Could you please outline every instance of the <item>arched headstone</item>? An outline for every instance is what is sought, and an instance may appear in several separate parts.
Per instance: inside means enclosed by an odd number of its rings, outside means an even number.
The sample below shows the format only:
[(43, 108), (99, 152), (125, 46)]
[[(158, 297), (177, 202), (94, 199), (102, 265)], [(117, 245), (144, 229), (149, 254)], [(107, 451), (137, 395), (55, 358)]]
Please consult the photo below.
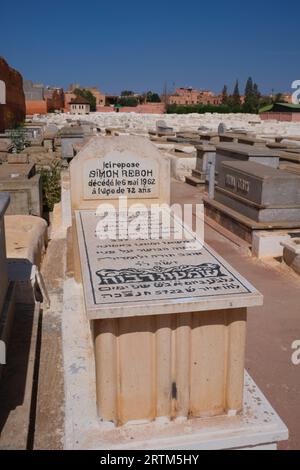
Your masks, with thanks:
[(218, 133), (219, 135), (224, 134), (226, 133), (227, 129), (227, 128), (226, 124), (221, 122), (218, 127)]

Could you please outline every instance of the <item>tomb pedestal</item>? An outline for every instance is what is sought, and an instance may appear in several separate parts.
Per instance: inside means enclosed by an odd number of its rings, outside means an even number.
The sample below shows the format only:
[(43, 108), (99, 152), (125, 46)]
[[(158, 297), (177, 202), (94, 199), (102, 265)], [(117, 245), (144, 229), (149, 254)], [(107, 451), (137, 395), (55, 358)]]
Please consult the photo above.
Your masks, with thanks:
[(208, 144), (196, 145), (197, 152), (196, 167), (192, 172), (192, 177), (186, 177), (186, 183), (196, 186), (206, 184), (209, 180), (209, 164), (215, 164), (215, 160), (216, 152), (215, 146)]
[(221, 143), (216, 145), (216, 173), (218, 174), (221, 168), (221, 164), (225, 161), (250, 161), (273, 167), (274, 168), (278, 168), (279, 164), (279, 154), (276, 150), (272, 150), (258, 146), (252, 146), (244, 144), (236, 143)]
[(228, 161), (221, 164), (214, 199), (203, 197), (206, 214), (250, 243), (252, 242), (252, 232), (256, 230), (272, 230), (300, 228), (300, 180), (299, 176), (254, 162)]
[(165, 315), (157, 315), (94, 321), (96, 372), (98, 413), (103, 420), (115, 422), (116, 426), (139, 421), (152, 421), (159, 418), (175, 419), (180, 418), (196, 418), (225, 415), (229, 413), (237, 414), (243, 407), (243, 383), (246, 325), (246, 309), (211, 311)]
[(0, 166), (0, 191), (10, 192), (11, 201), (7, 213), (7, 214), (18, 215), (30, 215), (41, 216), (43, 211), (42, 196), (42, 185), (40, 175), (36, 174), (36, 169), (34, 164), (10, 163), (5, 163)]

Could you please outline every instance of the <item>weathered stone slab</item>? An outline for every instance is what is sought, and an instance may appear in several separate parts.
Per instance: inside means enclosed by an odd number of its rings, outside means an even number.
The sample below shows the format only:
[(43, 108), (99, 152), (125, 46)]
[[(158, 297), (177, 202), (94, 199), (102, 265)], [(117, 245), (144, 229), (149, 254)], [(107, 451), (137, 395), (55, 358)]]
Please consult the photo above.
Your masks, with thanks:
[(283, 259), (285, 263), (293, 269), (296, 273), (300, 275), (300, 239), (299, 237), (297, 238), (291, 239), (282, 243), (283, 247)]
[(80, 126), (74, 126), (72, 127), (65, 127), (61, 130), (59, 134), (61, 142), (61, 155), (63, 159), (69, 160), (73, 158), (74, 154), (73, 145), (77, 143), (82, 143), (84, 139), (85, 134), (83, 128)]
[(300, 204), (300, 179), (297, 175), (293, 175), (287, 172), (253, 162), (247, 162), (233, 161), (223, 163), (220, 170), (218, 180), (218, 186), (234, 194), (236, 194), (252, 202), (265, 207), (269, 206), (273, 207), (277, 205), (285, 205), (286, 207), (290, 205)]
[(230, 161), (234, 160), (247, 161), (251, 161), (263, 164), (274, 168), (278, 168), (279, 164), (279, 153), (270, 149), (257, 146), (250, 146), (245, 144), (224, 143), (216, 145), (216, 172), (219, 173), (221, 165), (223, 161)]
[(11, 202), (8, 209), (7, 214), (42, 216), (43, 209), (42, 204), (42, 194), (41, 179), (39, 174), (36, 174), (35, 165), (33, 164), (10, 164), (6, 163), (0, 166), (0, 191), (5, 191), (10, 193)]
[(296, 221), (300, 221), (300, 178), (293, 174), (252, 162), (223, 162), (218, 180), (218, 185), (215, 189), (215, 200), (247, 217), (259, 222)]
[[(174, 227), (170, 238), (160, 238), (164, 233), (160, 225), (152, 222), (151, 229), (152, 239), (130, 240), (99, 240), (97, 234), (97, 225), (101, 219), (92, 211), (76, 211), (76, 219), (87, 314), (90, 319), (116, 318), (126, 316), (167, 314), (179, 312), (193, 312), (217, 309), (236, 308), (260, 304), (261, 295), (207, 246), (202, 247), (199, 240), (196, 247), (191, 248), (190, 241), (174, 239), (174, 233), (182, 228), (173, 219)], [(148, 230), (148, 212), (142, 222), (142, 230)]]
[(209, 179), (209, 165), (211, 164), (215, 165), (216, 153), (216, 147), (212, 145), (204, 144), (196, 147), (197, 151), (196, 170), (197, 170), (203, 174), (203, 182), (208, 181)]

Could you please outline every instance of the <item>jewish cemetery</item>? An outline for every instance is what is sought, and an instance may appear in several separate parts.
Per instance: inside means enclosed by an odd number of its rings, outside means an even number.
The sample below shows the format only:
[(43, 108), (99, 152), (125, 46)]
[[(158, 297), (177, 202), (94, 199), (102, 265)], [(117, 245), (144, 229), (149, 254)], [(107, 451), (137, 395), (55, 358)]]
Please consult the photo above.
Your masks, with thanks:
[[(76, 451), (96, 451), (97, 462), (133, 466), (149, 457), (152, 464), (181, 463), (199, 463), (201, 450), (300, 450), (300, 102), (300, 82), (289, 65), (290, 47), (282, 37), (288, 55), (279, 72), (275, 54), (264, 60), (265, 36), (249, 46), (244, 35), (222, 26), (222, 32), (198, 28), (199, 5), (194, 4), (195, 17), (185, 21), (185, 10), (173, 13), (182, 26), (182, 40), (173, 37), (169, 55), (164, 53), (165, 34), (170, 34), (162, 6), (157, 23), (157, 47), (145, 25), (144, 37), (150, 41), (148, 54), (132, 35), (142, 26), (133, 9), (125, 26), (118, 23), (119, 9), (87, 2), (101, 28), (85, 28), (85, 14), (60, 6), (61, 14), (69, 18), (61, 32), (49, 28), (49, 11), (38, 5), (45, 19), (42, 55), (32, 45), (35, 24), (30, 31), (17, 21), (15, 39), (4, 29), (11, 42), (0, 58), (0, 456), (16, 450), (47, 450), (70, 456)], [(26, 49), (19, 55), (22, 30), (35, 54), (34, 62)], [(207, 39), (212, 35), (230, 54), (219, 53)], [(74, 49), (74, 25), (81, 21), (80, 43)], [(38, 15), (31, 4), (24, 11), (24, 20)], [(259, 83), (240, 72), (250, 68), (260, 79)], [(269, 16), (285, 31), (285, 22), (273, 12)], [(107, 29), (117, 23), (120, 35), (115, 39)], [(211, 6), (201, 5), (210, 24)], [(263, 73), (250, 53), (250, 47), (258, 62), (266, 62)], [(230, 22), (232, 17), (220, 6), (220, 15)], [(275, 38), (275, 31), (264, 24), (269, 38)], [(190, 46), (182, 54), (183, 36)], [(250, 12), (248, 21), (262, 22)], [(233, 40), (240, 60), (231, 51)]]

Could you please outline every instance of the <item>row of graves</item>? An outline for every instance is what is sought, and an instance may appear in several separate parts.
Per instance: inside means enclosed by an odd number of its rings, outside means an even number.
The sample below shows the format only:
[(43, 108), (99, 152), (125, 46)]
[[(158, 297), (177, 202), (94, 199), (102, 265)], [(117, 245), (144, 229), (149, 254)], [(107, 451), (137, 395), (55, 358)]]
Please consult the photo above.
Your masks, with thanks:
[(276, 136), (266, 136), (259, 138), (240, 133), (226, 132), (199, 132), (200, 142), (196, 147), (197, 151), (196, 167), (192, 171), (192, 175), (185, 178), (187, 183), (207, 189), (209, 196), (203, 196), (206, 215), (248, 243), (254, 255), (260, 257), (272, 257), (281, 258), (298, 273), (300, 262), (299, 252), (300, 230), (300, 137), (285, 138)]
[(40, 170), (51, 170), (55, 168), (61, 169), (67, 166), (76, 153), (76, 145), (80, 146), (78, 151), (87, 140), (97, 132), (96, 126), (90, 122), (80, 122), (70, 123), (61, 129), (52, 124), (47, 125), (43, 122), (29, 122), (24, 125), (24, 129), (14, 131), (21, 132), (24, 136), (24, 149), (16, 153), (12, 141), (13, 139), (10, 133), (3, 134), (0, 138), (0, 158), (2, 158), (0, 166), (0, 192), (6, 192), (10, 194), (10, 204), (6, 214), (21, 215), (31, 215), (43, 217), (43, 194), (42, 181)]
[(148, 139), (135, 136), (94, 137), (81, 149), (70, 164), (72, 226), (68, 238), (68, 273), (64, 289), (63, 337), (66, 400), (65, 419), (65, 448), (72, 449), (192, 449), (276, 448), (278, 441), (287, 439), (288, 433), (284, 424), (245, 370), (245, 348), (248, 308), (262, 305), (262, 295), (183, 222), (170, 206), (170, 163)]

